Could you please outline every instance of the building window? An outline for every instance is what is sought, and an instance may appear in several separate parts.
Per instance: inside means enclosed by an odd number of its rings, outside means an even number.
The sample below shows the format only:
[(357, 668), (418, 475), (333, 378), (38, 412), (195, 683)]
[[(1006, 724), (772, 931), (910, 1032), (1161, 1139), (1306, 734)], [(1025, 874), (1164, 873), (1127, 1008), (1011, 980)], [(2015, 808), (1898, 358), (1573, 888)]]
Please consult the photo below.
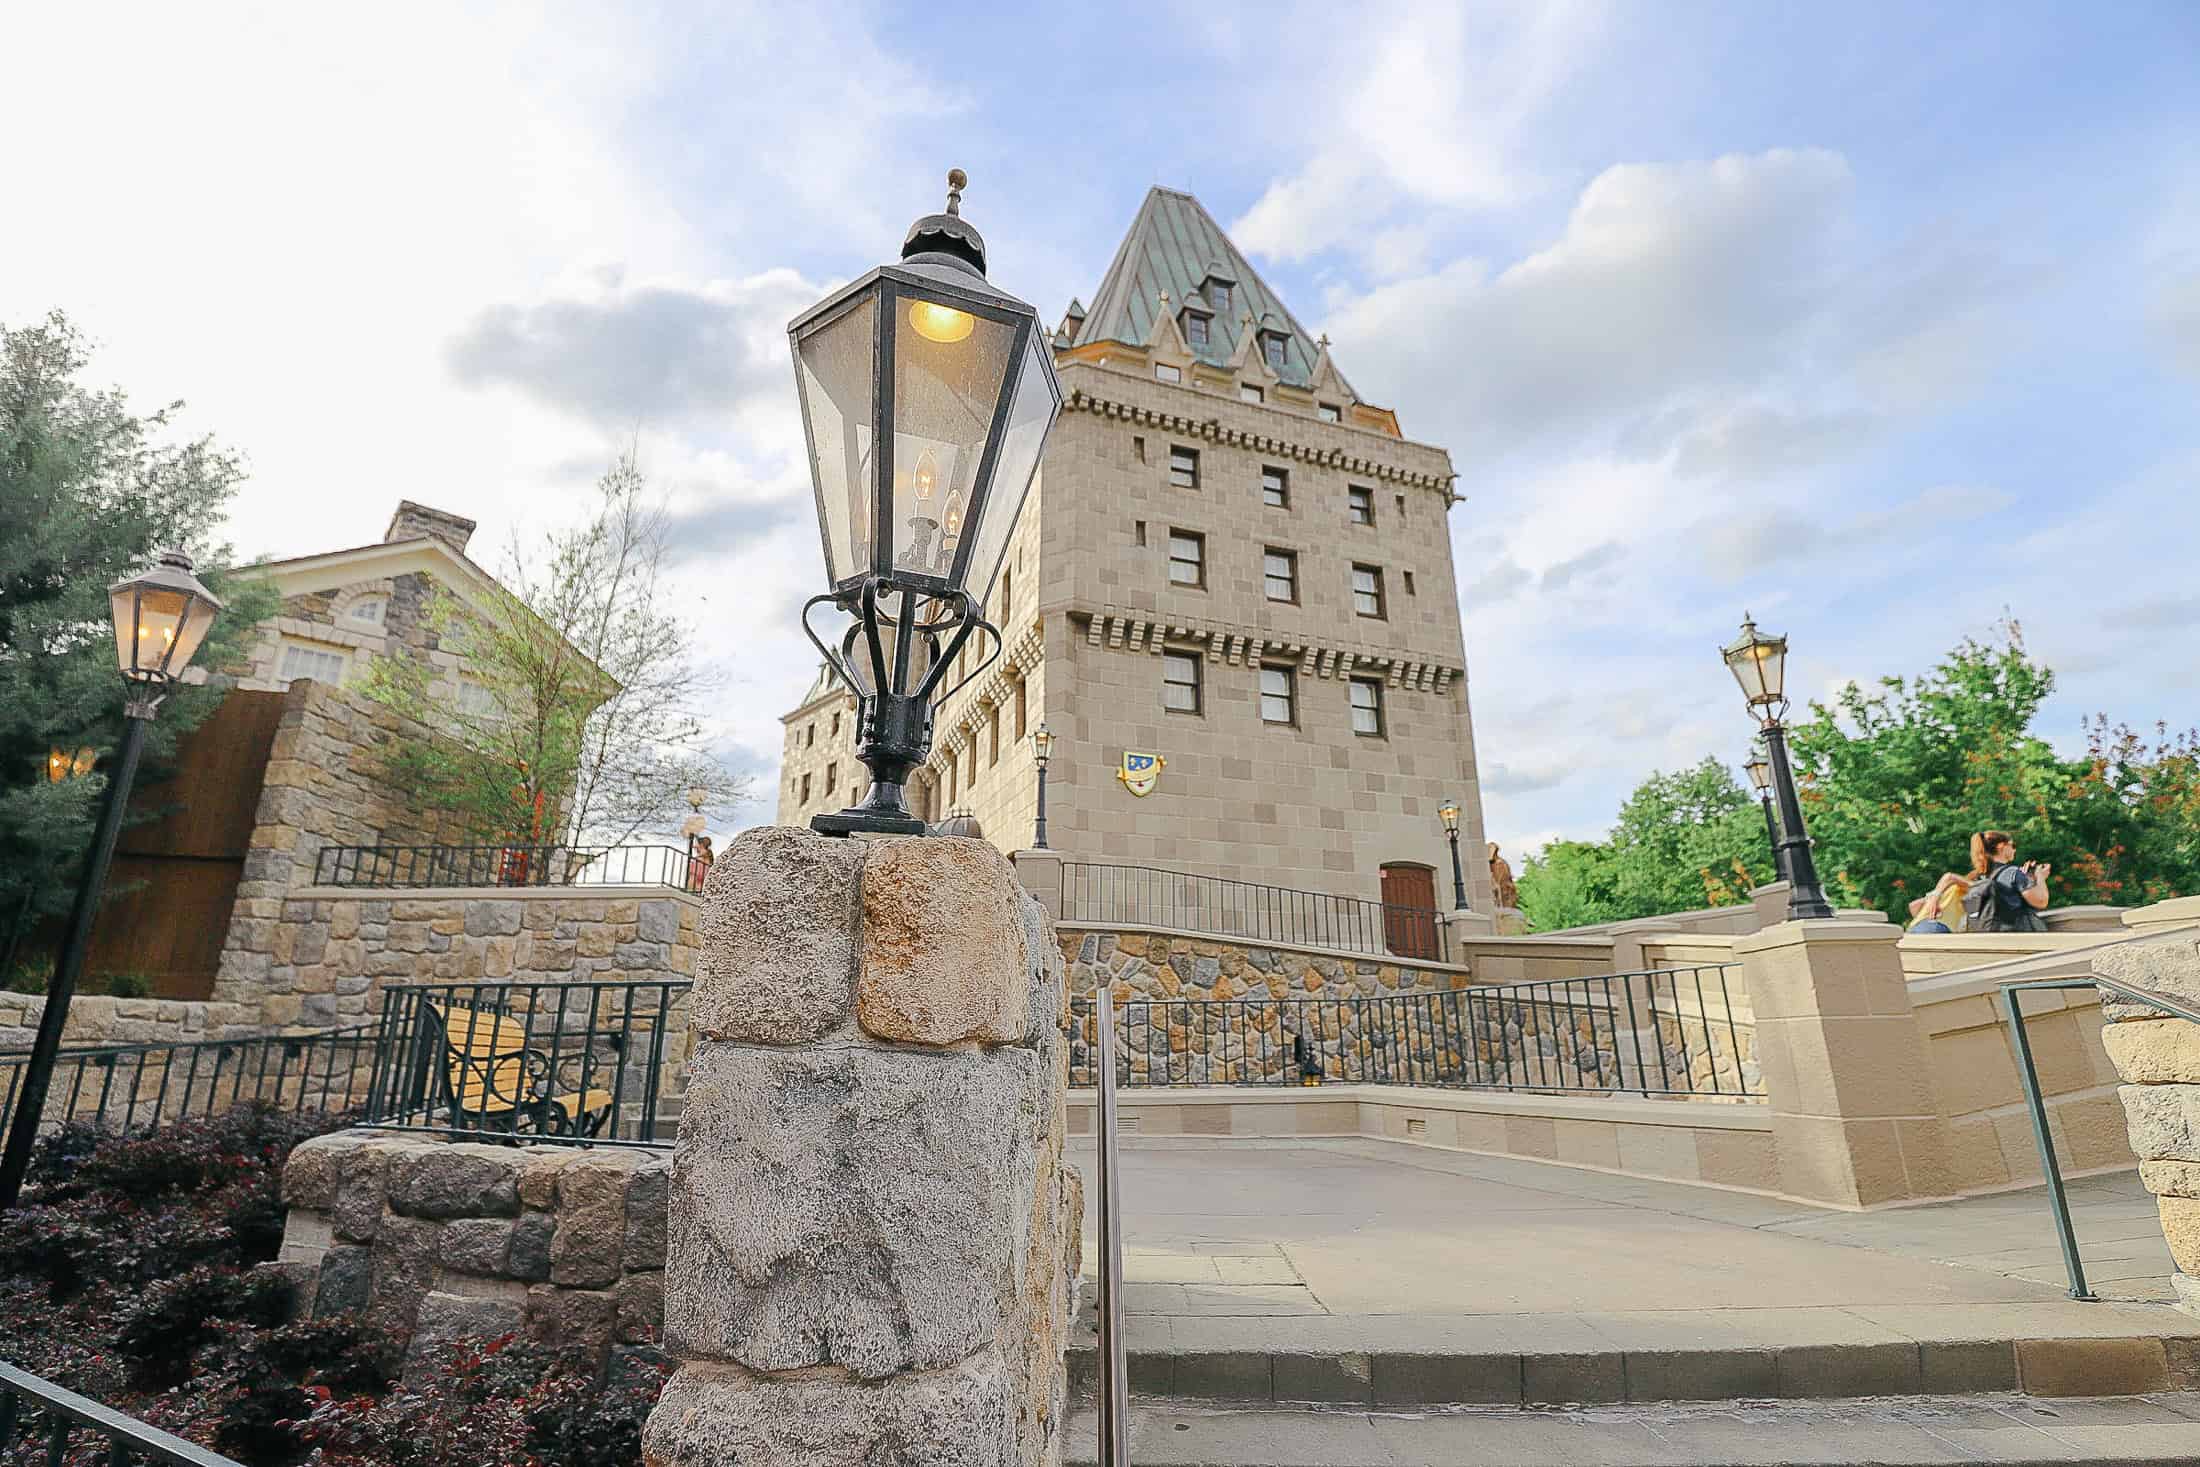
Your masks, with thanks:
[(1297, 555), (1293, 552), (1269, 548), (1264, 551), (1264, 577), (1266, 597), (1273, 601), (1293, 603), (1298, 602), (1297, 569)]
[(1026, 738), (1027, 726), (1027, 704), (1028, 684), (1020, 680), (1016, 685), (1014, 699), (1015, 708), (1014, 735), (1019, 742)]
[(988, 709), (987, 742), (987, 767), (996, 767), (999, 761), (1000, 741), (1000, 710), (997, 704)]
[(1180, 369), (1175, 365), (1164, 363), (1155, 363), (1154, 368), (1154, 375), (1157, 381), (1173, 384), (1180, 383), (1182, 376)]
[(1258, 385), (1246, 384), (1240, 384), (1238, 392), (1241, 401), (1257, 404), (1264, 403), (1265, 399), (1264, 389)]
[(807, 772), (801, 775), (800, 784), (799, 803), (805, 805), (811, 800), (812, 776)]
[(1184, 319), (1184, 333), (1187, 344), (1195, 348), (1207, 346), (1209, 342), (1209, 322), (1205, 316), (1194, 313), (1187, 313)]
[(1370, 488), (1363, 486), (1348, 486), (1348, 518), (1352, 524), (1373, 525), (1372, 492)]
[(349, 661), (342, 651), (296, 643), (288, 643), (283, 646), (278, 668), (278, 678), (285, 682), (300, 679), (309, 679), (340, 687)]
[(825, 769), (824, 794), (830, 796), (835, 792), (837, 783), (837, 763), (829, 762)]
[(1206, 287), (1207, 298), (1218, 314), (1227, 317), (1231, 309), (1233, 294), (1232, 287), (1225, 282), (1211, 280)]
[(805, 747), (814, 747), (815, 737), (815, 722), (805, 726)]
[(1336, 423), (1341, 422), (1341, 411), (1338, 405), (1329, 403), (1319, 403), (1317, 408), (1319, 419), (1325, 422)]
[(1202, 667), (1198, 655), (1189, 653), (1165, 652), (1163, 656), (1163, 705), (1167, 711), (1197, 714), (1202, 712)]
[(379, 626), (385, 622), (387, 606), (386, 597), (367, 597), (354, 602), (347, 611), (347, 619), (361, 624)]
[(1381, 618), (1385, 615), (1381, 572), (1379, 568), (1356, 564), (1351, 569), (1353, 599), (1356, 613), (1362, 617)]
[(1137, 462), (1142, 464), (1146, 462), (1146, 439), (1142, 436), (1134, 435), (1132, 442), (1133, 446), (1134, 456)]
[(1261, 477), (1263, 501), (1267, 507), (1287, 508), (1289, 503), (1288, 472), (1283, 468), (1271, 466), (1262, 466)]
[(1261, 667), (1260, 672), (1260, 704), (1262, 720), (1267, 723), (1288, 725), (1295, 724), (1295, 674), (1292, 669), (1279, 667)]
[(1402, 573), (1404, 588), (1408, 595), (1412, 596), (1417, 594), (1413, 571), (1407, 570)]
[(1355, 735), (1381, 737), (1385, 733), (1383, 713), (1382, 684), (1376, 679), (1354, 677), (1349, 680), (1349, 689), (1352, 725)]
[(1199, 486), (1199, 454), (1197, 450), (1179, 445), (1172, 445), (1170, 449), (1169, 469), (1171, 485), (1196, 490)]
[(840, 714), (836, 712), (831, 715), (829, 734), (829, 739), (837, 739), (840, 731)]
[(1282, 336), (1274, 334), (1264, 334), (1262, 338), (1264, 358), (1267, 364), (1272, 370), (1281, 371), (1285, 364), (1285, 340)]
[(1169, 579), (1172, 584), (1197, 588), (1205, 587), (1204, 535), (1171, 529), (1169, 540)]
[(1135, 544), (1141, 548), (1147, 546), (1147, 523), (1143, 520), (1136, 520), (1134, 524), (1134, 534)]

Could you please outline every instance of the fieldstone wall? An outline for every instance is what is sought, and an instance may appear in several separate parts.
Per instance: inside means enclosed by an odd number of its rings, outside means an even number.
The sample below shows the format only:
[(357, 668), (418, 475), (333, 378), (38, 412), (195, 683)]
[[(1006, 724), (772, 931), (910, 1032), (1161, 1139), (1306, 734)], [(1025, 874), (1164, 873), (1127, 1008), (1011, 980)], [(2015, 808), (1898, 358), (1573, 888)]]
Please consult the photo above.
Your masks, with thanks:
[(1082, 1192), (1060, 1156), (1067, 1123), (1064, 967), (1046, 918), (990, 844), (967, 839), (831, 840), (796, 828), (746, 831), (716, 864), (708, 884), (695, 1013), (699, 1041), (672, 1174), (672, 1216), (665, 1287), (668, 1348), (684, 1362), (648, 1421), (644, 1457), (650, 1467), (1052, 1467), (1059, 1459)]
[[(2172, 1279), (2181, 1308), (2200, 1314), (2200, 1026), (2102, 989), (2103, 1043), (2124, 1083), (2119, 1091), (2143, 1181), (2156, 1200), (2162, 1229), (2178, 1271)], [(2155, 940), (2104, 947), (2093, 957), (2092, 972), (2200, 1009), (2200, 942), (2189, 931)]]
[[(167, 1044), (235, 1038), (262, 1033), (258, 1010), (249, 1004), (144, 998), (131, 999), (79, 994), (70, 1003), (64, 1037), (69, 1044)], [(0, 1050), (30, 1048), (45, 1007), (45, 996), (0, 992)]]
[(1155, 999), (1328, 998), (1401, 992), (1437, 992), (1467, 987), (1471, 981), (1466, 968), (1393, 957), (1369, 957), (1155, 929), (1099, 929), (1080, 926), (1060, 930), (1058, 939), (1073, 996), (1088, 996), (1105, 982), (1118, 996)]
[(295, 1148), (285, 1167), (281, 1193), (289, 1210), (279, 1266), (290, 1277), (303, 1307), (313, 1315), (363, 1309), (394, 1330), (407, 1344), (408, 1369), (432, 1359), (436, 1345), (458, 1338), (513, 1333), (599, 1352), (654, 1343), (661, 1329), (670, 1160), (663, 1152), (547, 1145), (516, 1147), (352, 1131), (312, 1139)]

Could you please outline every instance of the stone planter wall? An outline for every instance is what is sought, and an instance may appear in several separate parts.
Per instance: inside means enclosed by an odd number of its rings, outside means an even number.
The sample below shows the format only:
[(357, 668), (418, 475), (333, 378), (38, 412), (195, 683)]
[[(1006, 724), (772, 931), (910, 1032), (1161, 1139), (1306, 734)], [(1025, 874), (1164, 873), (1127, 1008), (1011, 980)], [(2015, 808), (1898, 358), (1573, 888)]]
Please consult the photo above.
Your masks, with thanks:
[[(79, 994), (70, 1003), (64, 1037), (68, 1044), (170, 1044), (244, 1037), (264, 1032), (257, 1007), (249, 1004), (144, 998), (128, 999)], [(45, 996), (0, 992), (0, 1050), (30, 1048), (45, 1007)]]
[[(2162, 1229), (2178, 1271), (2172, 1278), (2182, 1309), (2200, 1314), (2200, 1026), (2104, 989), (2101, 994), (2104, 1045), (2124, 1083), (2119, 1092), (2143, 1181), (2156, 1200)], [(2200, 1009), (2200, 940), (2190, 930), (2158, 939), (2104, 948), (2093, 957), (2092, 972)]]
[(281, 1194), (289, 1210), (279, 1265), (291, 1278), (304, 1308), (315, 1314), (364, 1309), (408, 1342), (408, 1363), (422, 1362), (440, 1341), (511, 1333), (596, 1351), (655, 1342), (662, 1325), (670, 1157), (661, 1152), (541, 1145), (514, 1147), (352, 1130), (314, 1139), (295, 1148), (285, 1168)]

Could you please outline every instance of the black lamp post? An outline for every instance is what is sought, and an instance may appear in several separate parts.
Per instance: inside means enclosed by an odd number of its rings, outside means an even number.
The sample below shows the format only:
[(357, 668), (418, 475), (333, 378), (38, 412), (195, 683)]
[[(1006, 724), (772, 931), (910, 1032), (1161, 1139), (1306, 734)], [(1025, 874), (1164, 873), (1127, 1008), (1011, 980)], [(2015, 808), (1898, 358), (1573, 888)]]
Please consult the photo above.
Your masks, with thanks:
[(1037, 776), (1037, 796), (1034, 849), (1047, 849), (1046, 783), (1054, 736), (1043, 720), (1032, 732), (1031, 741)]
[(1447, 800), (1437, 811), (1448, 839), (1454, 876), (1455, 892), (1455, 910), (1464, 911), (1469, 907), (1458, 844), (1461, 809), (1457, 802)]
[(1784, 693), (1785, 637), (1764, 636), (1746, 614), (1737, 640), (1722, 649), (1722, 658), (1742, 689), (1747, 707), (1760, 724), (1778, 808), (1780, 837), (1776, 842), (1776, 853), (1785, 858), (1780, 863), (1790, 885), (1788, 919), (1831, 918), (1834, 914), (1819, 882), (1789, 760), (1783, 718), (1789, 702)]
[(193, 576), (191, 560), (179, 551), (161, 551), (156, 567), (109, 588), (119, 670), (128, 687), (123, 737), (105, 791), (92, 842), (24, 1074), (0, 1166), (0, 1207), (13, 1206), (19, 1196), (44, 1110), (71, 999), (81, 971), (149, 723), (204, 640), (222, 604)]
[(1766, 828), (1770, 856), (1774, 863), (1775, 879), (1785, 879), (1784, 860), (1772, 802), (1773, 770), (1763, 745), (1761, 741), (1753, 745), (1751, 757), (1744, 766), (1749, 779), (1759, 796)]
[[(991, 665), (1002, 640), (981, 612), (1062, 400), (1050, 344), (1033, 307), (988, 283), (984, 242), (958, 212), (965, 175), (953, 170), (946, 212), (917, 220), (896, 264), (878, 267), (800, 316), (789, 328), (831, 591), (806, 602), (803, 626), (828, 663), (859, 697), (856, 756), (871, 772), (870, 789), (860, 804), (810, 822), (822, 834), (924, 834), (926, 824), (908, 810), (903, 786), (931, 748), (933, 697), (973, 632), (985, 631), (994, 645), (951, 694)], [(809, 627), (809, 611), (827, 602), (856, 619), (832, 646)]]

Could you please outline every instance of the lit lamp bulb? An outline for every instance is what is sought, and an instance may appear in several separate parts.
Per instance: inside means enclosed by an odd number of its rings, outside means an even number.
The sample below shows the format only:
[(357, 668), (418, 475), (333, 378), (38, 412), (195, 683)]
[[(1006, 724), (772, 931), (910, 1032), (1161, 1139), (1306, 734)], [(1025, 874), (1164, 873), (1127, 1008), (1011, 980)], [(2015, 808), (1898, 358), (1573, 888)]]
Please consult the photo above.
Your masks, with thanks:
[(974, 329), (975, 318), (969, 313), (930, 301), (918, 300), (911, 305), (910, 324), (924, 338), (941, 344), (952, 344), (966, 339)]
[(933, 494), (937, 481), (937, 463), (931, 451), (926, 449), (919, 457), (913, 476), (913, 486), (918, 499), (929, 499)]

